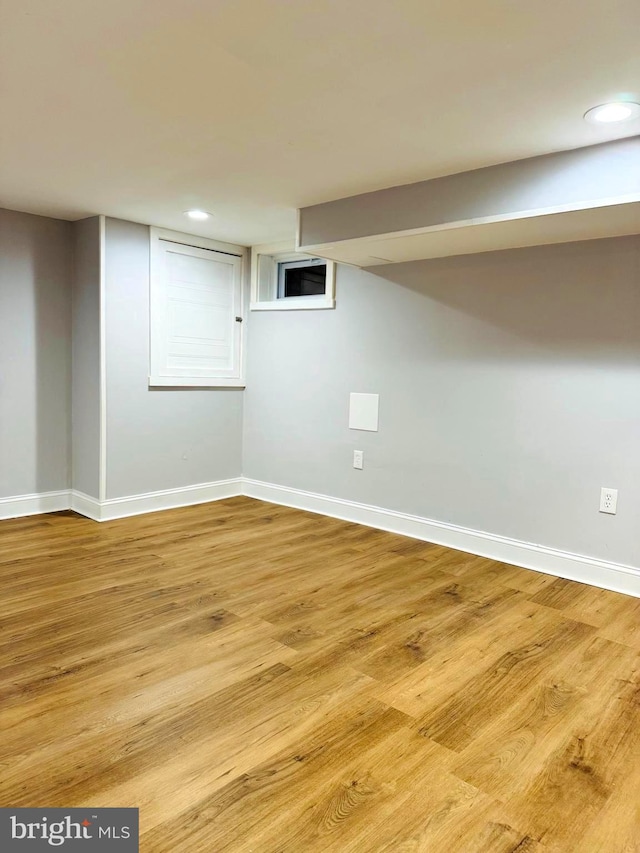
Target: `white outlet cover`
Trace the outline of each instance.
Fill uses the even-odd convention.
[[[352,392],[350,395],[349,418],[349,429],[368,431],[378,431],[379,411],[379,394],[357,393]]]
[[[603,513],[612,514],[617,514],[617,505],[618,493],[617,489],[604,487],[601,489],[600,506],[599,511]]]

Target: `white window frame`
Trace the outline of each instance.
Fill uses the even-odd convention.
[[[247,261],[249,253],[247,247],[222,242],[203,237],[154,227],[150,227],[150,256],[149,373],[149,387],[245,387],[244,323],[245,315],[245,285]],[[238,323],[239,349],[237,370],[233,376],[219,376],[213,372],[207,376],[164,376],[160,356],[164,343],[162,339],[162,326],[159,318],[162,312],[161,302],[164,298],[164,290],[161,283],[163,274],[164,252],[162,241],[175,243],[198,250],[208,250],[240,258],[239,309],[237,316],[241,318]]]
[[[296,250],[292,243],[283,243],[256,245],[251,248],[251,295],[250,310],[254,311],[335,309],[335,288],[336,266],[334,261],[322,259],[326,266],[326,283],[324,295],[293,297],[278,297],[278,263],[300,261],[317,257]],[[261,263],[263,258],[268,260],[273,267],[268,282],[260,282]]]

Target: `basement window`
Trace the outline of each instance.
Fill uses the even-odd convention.
[[[284,243],[268,246],[258,246],[252,248],[252,279],[251,310],[294,310],[325,309],[335,307],[335,263],[321,258],[298,254]]]
[[[277,263],[278,288],[277,293],[277,299],[313,296],[324,296],[326,292],[326,261],[319,258],[311,258],[307,260],[283,261]]]

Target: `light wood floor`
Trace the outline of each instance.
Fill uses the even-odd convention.
[[[640,601],[355,525],[241,498],[99,525],[68,512],[0,523],[0,732],[0,806],[140,806],[143,853],[303,853],[307,851],[428,853],[616,853],[640,851]]]

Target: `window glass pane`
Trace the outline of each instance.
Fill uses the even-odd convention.
[[[326,265],[311,266],[292,268],[286,268],[284,271],[284,297],[293,297],[319,295],[324,295],[326,286]]]

